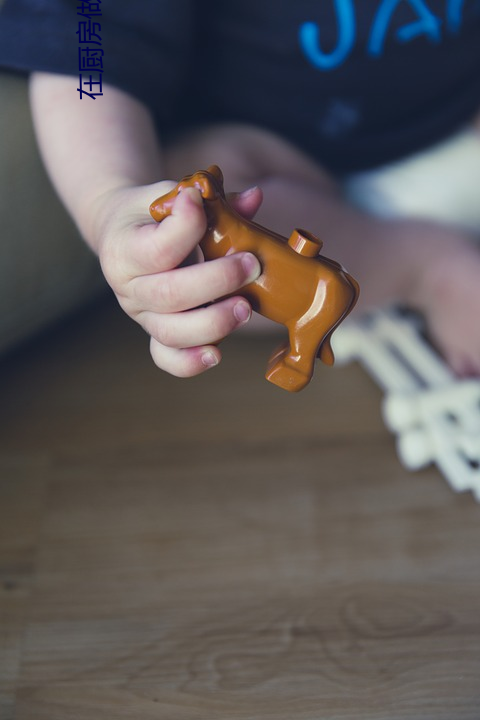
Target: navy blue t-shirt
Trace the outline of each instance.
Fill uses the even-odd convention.
[[[103,0],[89,5],[102,11],[90,20],[97,23],[103,67],[103,93],[108,92],[108,82],[132,94],[152,108],[163,138],[192,125],[221,121],[242,122],[267,128],[287,138],[336,174],[383,164],[440,140],[468,122],[480,106],[480,0],[211,0],[202,3],[197,0]],[[78,0],[6,0],[0,12],[0,65],[21,71],[42,70],[78,76],[80,43],[78,6],[88,6]],[[72,79],[72,92],[83,102],[102,102],[102,96],[81,98],[77,90],[78,80]]]

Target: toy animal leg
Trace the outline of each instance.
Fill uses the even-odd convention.
[[[267,368],[266,378],[271,382],[291,392],[296,392],[304,388],[310,381],[313,374],[316,355],[323,338],[319,336],[313,322],[302,326],[300,321],[289,328],[289,341],[280,346],[270,358]]]
[[[299,391],[308,384],[313,374],[315,361],[317,354],[326,365],[333,365],[334,357],[330,342],[333,332],[355,304],[358,293],[355,281],[348,279],[335,285],[335,292],[331,294],[329,302],[325,304],[325,290],[323,285],[319,284],[315,297],[308,311],[297,322],[287,324],[289,335],[289,342],[279,348],[269,360],[266,377],[269,381],[291,391]]]

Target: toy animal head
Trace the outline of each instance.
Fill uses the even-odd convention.
[[[150,213],[155,220],[159,222],[170,214],[176,197],[183,189],[190,188],[195,188],[200,191],[203,199],[209,201],[213,201],[219,198],[225,201],[225,193],[223,185],[223,176],[222,172],[218,166],[212,165],[205,171],[199,171],[189,176],[184,177],[171,191],[153,202],[150,206]]]
[[[202,196],[206,200],[215,200],[218,196],[225,198],[223,173],[217,165],[212,165],[205,171],[199,171],[191,175],[184,178],[178,183],[177,188],[179,192],[183,189],[189,187],[193,187],[199,190]]]

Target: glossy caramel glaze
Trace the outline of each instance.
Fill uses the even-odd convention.
[[[197,172],[181,180],[174,189],[151,204],[150,212],[155,221],[160,221],[170,214],[176,195],[187,187],[196,187],[202,195],[207,221],[207,231],[200,244],[206,260],[211,260],[225,255],[229,252],[250,252],[256,255],[262,265],[262,272],[258,279],[242,288],[240,294],[247,298],[254,310],[262,315],[286,326],[289,339],[270,357],[265,378],[288,391],[298,391],[307,385],[313,374],[316,356],[329,365],[333,364],[334,358],[330,343],[332,332],[354,307],[359,293],[358,283],[336,262],[319,255],[323,243],[308,231],[294,229],[289,240],[241,216],[229,205],[224,192],[222,171],[215,164],[206,171]]]

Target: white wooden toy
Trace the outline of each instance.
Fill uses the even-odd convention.
[[[480,502],[480,380],[461,380],[455,377],[424,337],[419,318],[396,307],[372,312],[346,323],[336,331],[332,344],[337,362],[341,364],[356,359],[364,366],[384,391],[383,414],[386,425],[396,435],[399,458],[406,468],[416,470],[435,462],[455,491],[470,490]]]

